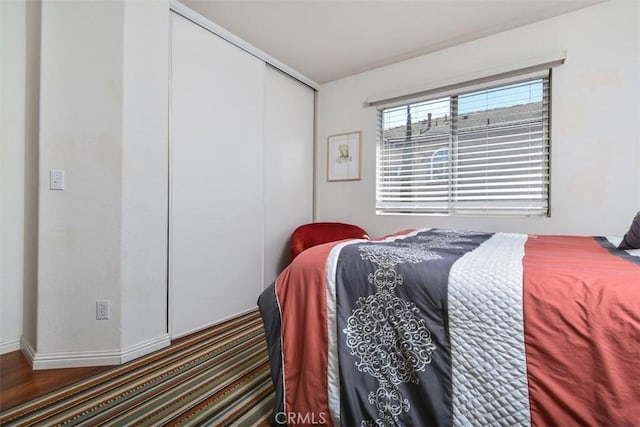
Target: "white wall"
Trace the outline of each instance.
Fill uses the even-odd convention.
[[[167,342],[167,266],[168,220],[168,68],[169,47],[168,3],[164,1],[145,2],[124,1],[123,90],[122,123],[122,186],[121,213],[122,217],[120,258],[121,274],[121,345],[124,362]]]
[[[37,177],[39,65],[40,19],[40,1],[0,1],[0,133],[1,186],[0,197],[0,325],[0,354],[20,349],[20,340],[23,335],[35,342],[35,303],[37,272],[36,268],[37,252]]]
[[[40,170],[37,326],[36,352],[40,354],[81,351],[103,351],[119,348],[120,291],[121,183],[122,114],[123,92],[122,84],[123,6],[121,2],[70,2],[43,2],[42,9],[40,139]],[[49,191],[49,169],[62,169],[66,171],[66,187],[64,191]],[[95,321],[95,300],[104,299],[111,301],[111,320]]]
[[[25,207],[25,225],[23,271],[23,299],[22,308],[23,330],[23,339],[33,343],[36,339],[37,266],[38,220],[38,185],[39,173],[38,168],[39,146],[39,102],[40,70],[41,1],[34,1],[26,2],[26,61],[25,74],[26,78],[25,93],[25,167],[24,171],[25,183],[24,201]]]
[[[166,286],[168,143],[168,2],[99,1],[95,2],[60,1],[43,3],[41,32],[40,126],[37,321],[35,342],[25,342],[36,368],[118,363],[168,344]],[[66,170],[66,187],[64,191],[49,191],[49,170],[55,168]],[[111,319],[95,320],[95,302],[103,299],[111,301]]]
[[[22,315],[24,243],[24,207],[25,117],[26,25],[26,5],[22,2],[0,2],[0,173],[0,351],[4,352],[18,350],[22,333]]]
[[[335,220],[355,223],[365,227],[373,237],[409,227],[456,227],[481,230],[598,235],[623,235],[640,205],[640,131],[639,6],[636,1],[623,0],[607,2],[568,14],[326,84],[319,89],[316,160],[317,172],[316,214],[318,220]],[[567,63],[553,70],[552,93],[551,175],[551,218],[493,218],[375,215],[375,175],[376,109],[364,106],[364,101],[370,96],[418,86],[554,52],[566,49]],[[350,182],[326,182],[326,139],[329,134],[363,130],[363,180]]]

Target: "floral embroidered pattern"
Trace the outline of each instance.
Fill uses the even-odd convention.
[[[435,230],[436,235],[422,235],[418,236],[418,240],[425,242],[430,248],[451,249],[465,249],[461,246],[455,245],[458,243],[472,242],[472,240],[463,236],[479,235],[477,232],[456,231],[450,230]]]
[[[374,294],[356,300],[356,307],[347,321],[347,327],[343,329],[350,352],[356,359],[355,364],[358,370],[374,377],[378,383],[378,389],[369,393],[368,400],[377,410],[379,419],[371,420],[362,420],[361,426],[372,426],[397,425],[401,414],[410,410],[410,403],[403,395],[398,386],[403,383],[419,383],[417,373],[425,370],[432,360],[432,353],[437,349],[433,342],[425,321],[418,314],[418,308],[411,302],[404,300],[393,292],[404,283],[403,275],[396,270],[397,264],[408,263],[414,264],[443,258],[430,249],[463,249],[455,244],[472,241],[463,237],[464,233],[446,231],[441,233],[422,235],[418,236],[419,242],[398,242],[394,245],[370,244],[359,246],[361,259],[370,261],[376,265],[376,271],[368,275],[368,281],[374,285],[376,290]]]
[[[390,246],[378,244],[369,245],[360,247],[361,254],[361,258],[365,259],[377,264],[382,268],[393,268],[400,263],[418,263],[424,261],[435,259],[441,259],[441,256],[427,249],[424,244],[416,243],[402,243],[402,246]]]
[[[417,383],[416,372],[423,370],[431,361],[431,353],[435,348],[431,341],[431,335],[423,319],[416,316],[418,311],[414,304],[403,300],[388,292],[383,292],[360,298],[357,302],[358,307],[349,318],[345,330],[347,337],[346,342],[353,354],[359,357],[355,364],[358,369],[389,385],[395,385],[408,382]]]

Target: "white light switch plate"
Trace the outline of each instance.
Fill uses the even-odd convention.
[[[64,170],[52,169],[50,172],[50,190],[64,190],[65,185]]]

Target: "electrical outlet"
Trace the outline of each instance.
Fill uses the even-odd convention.
[[[65,190],[65,171],[58,169],[51,169],[50,172],[50,190]]]
[[[96,302],[96,319],[98,320],[102,320],[109,319],[110,315],[109,308],[109,300],[99,300],[97,301]]]

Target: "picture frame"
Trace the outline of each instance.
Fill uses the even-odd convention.
[[[327,181],[352,181],[361,179],[361,131],[349,132],[331,135],[327,136]]]

